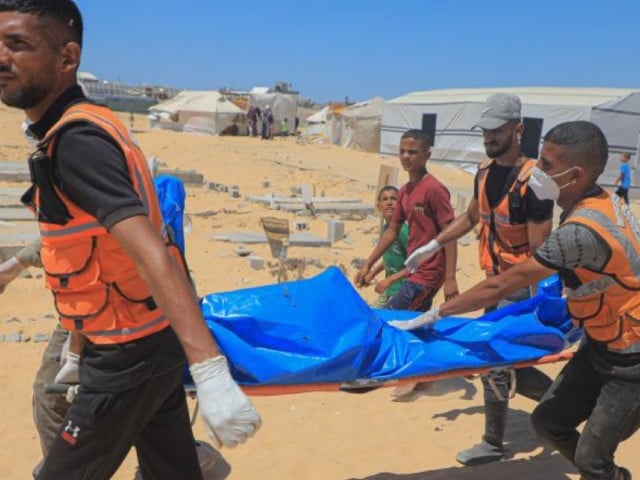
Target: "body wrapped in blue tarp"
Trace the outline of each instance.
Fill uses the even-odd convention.
[[[411,332],[401,331],[387,324],[388,320],[412,318],[417,312],[372,309],[366,303],[339,269],[332,267],[311,279],[206,295],[201,302],[202,312],[223,353],[229,358],[233,376],[242,385],[293,385],[350,382],[363,379],[384,380],[427,375],[468,368],[506,365],[536,359],[563,350],[577,336],[566,313],[566,307],[556,280],[541,284],[537,297],[498,310],[477,319],[448,317],[438,322],[433,330],[425,328]]]

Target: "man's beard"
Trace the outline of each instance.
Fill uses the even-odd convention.
[[[0,93],[0,99],[5,104],[10,107],[18,108],[23,110],[32,108],[36,106],[46,97],[48,90],[46,87],[38,85],[34,85],[32,86],[24,87],[20,89],[12,94],[8,94],[5,88]]]
[[[486,153],[489,158],[497,158],[501,156],[506,153],[509,149],[510,148],[510,144],[505,143],[504,145],[497,145],[495,149],[493,151],[489,151],[486,146],[485,149]]]

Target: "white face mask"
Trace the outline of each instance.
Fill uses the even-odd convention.
[[[560,187],[553,179],[563,175],[575,168],[574,166],[560,173],[550,176],[537,167],[533,167],[529,179],[528,184],[536,195],[540,200],[550,200],[557,201],[561,190],[566,187],[574,184],[576,180],[572,180]]]

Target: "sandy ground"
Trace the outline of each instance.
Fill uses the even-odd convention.
[[[263,417],[263,429],[247,444],[232,450],[223,450],[215,471],[215,479],[408,480],[508,480],[579,479],[572,466],[556,453],[540,445],[527,420],[534,403],[520,397],[511,401],[506,439],[508,452],[504,462],[481,467],[463,468],[454,461],[456,452],[478,441],[483,431],[482,392],[479,380],[454,379],[441,382],[406,402],[393,401],[389,387],[361,395],[338,393],[315,393],[253,398]],[[136,137],[147,154],[156,156],[170,168],[194,169],[204,174],[205,180],[239,187],[241,198],[199,187],[189,187],[186,209],[192,220],[192,230],[187,236],[187,256],[201,294],[275,283],[274,269],[253,270],[245,259],[233,253],[239,245],[212,240],[212,234],[233,231],[260,232],[259,217],[271,215],[288,218],[292,222],[302,217],[273,211],[244,199],[247,194],[290,194],[292,188],[304,183],[329,197],[356,197],[372,203],[380,165],[397,165],[396,159],[324,145],[300,145],[292,138],[268,141],[246,138],[221,138],[160,131],[146,132],[146,119],[142,116],[135,118]],[[31,384],[45,344],[30,342],[0,345],[0,382],[6,386],[0,390],[0,478],[9,480],[29,478],[29,472],[39,458],[39,446],[30,411]],[[7,334],[18,331],[30,336],[53,329],[51,298],[38,271],[32,269],[30,278],[18,278],[0,298],[0,333]],[[367,256],[376,240],[379,220],[371,215],[364,220],[344,219],[347,239],[326,248],[291,247],[289,257],[317,259],[316,265],[308,265],[302,274],[308,279],[330,265],[340,266],[351,279],[356,272],[351,260]],[[24,160],[28,151],[19,132],[20,113],[0,107],[0,127],[3,133],[0,161]],[[477,243],[472,239],[468,246],[460,246],[458,280],[463,290],[481,279],[476,260]],[[429,169],[456,194],[471,196],[471,176],[447,166],[433,165]],[[617,454],[619,462],[640,474],[640,461],[631,448],[638,445],[638,436],[622,445]],[[326,220],[335,216],[322,215],[315,219],[304,217],[310,226],[310,233],[326,236]],[[114,478],[132,479],[136,462],[133,454],[129,456]],[[34,224],[15,222],[13,226],[0,226],[0,233],[34,231]],[[272,261],[267,244],[245,246],[268,261]],[[194,427],[196,438],[207,439],[199,420]],[[361,291],[369,302],[376,296],[372,288]],[[554,375],[561,366],[553,364],[543,369]],[[27,185],[5,183],[0,186],[22,187]],[[400,171],[400,181],[406,181],[406,175]]]

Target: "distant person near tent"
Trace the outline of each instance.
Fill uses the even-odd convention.
[[[607,140],[597,124],[585,121],[573,121],[556,125],[546,133],[540,157],[532,171],[529,186],[540,199],[554,200],[563,209],[560,225],[529,259],[481,282],[459,296],[411,320],[390,322],[404,331],[432,325],[442,317],[461,314],[492,305],[557,272],[563,281],[568,310],[575,325],[584,327],[585,341],[565,366],[532,413],[532,423],[538,435],[553,446],[577,468],[583,479],[604,480],[631,480],[631,472],[615,464],[614,455],[619,444],[633,435],[640,427],[640,332],[637,319],[640,315],[640,229],[637,220],[625,203],[599,186],[596,181],[605,169],[608,157]],[[581,432],[576,428],[585,422]]]
[[[279,133],[279,135],[285,137],[289,135],[289,129],[288,118],[284,117],[280,124]]]
[[[631,185],[631,172],[629,164],[630,158],[630,153],[622,153],[620,156],[620,173],[615,181],[615,185],[620,185],[618,189],[616,190],[616,194],[624,200],[627,205],[629,204],[629,199],[628,195],[629,189]]]
[[[365,277],[364,282],[368,286],[380,272],[385,271],[385,278],[375,283],[375,290],[379,295],[375,303],[377,308],[385,308],[388,302],[399,290],[407,275],[407,270],[404,265],[407,255],[409,228],[407,223],[403,223],[398,236],[382,256],[382,262],[378,263]],[[388,184],[379,191],[377,199],[377,208],[384,220],[383,232],[388,229],[398,199],[398,188]]]
[[[250,136],[254,137],[258,135],[258,121],[260,116],[260,112],[258,108],[251,106],[247,112],[247,116],[249,127],[249,132]]]
[[[274,121],[274,117],[270,107],[266,106],[262,112],[262,134],[261,139],[268,139],[272,138],[272,128]]]
[[[474,196],[465,212],[428,244],[416,250],[408,264],[409,270],[414,270],[420,263],[422,251],[427,259],[433,252],[467,234],[479,223],[481,227],[479,245],[480,265],[488,277],[501,273],[528,259],[550,234],[552,228],[553,202],[549,200],[539,200],[528,184],[535,161],[526,157],[521,153],[519,139],[523,131],[520,98],[512,94],[498,93],[489,97],[483,107],[481,117],[474,127],[481,128],[487,159],[479,167],[474,180]],[[469,449],[459,452],[456,459],[461,463],[469,466],[500,460],[504,455],[503,439],[506,427],[509,395],[514,377],[516,392],[538,401],[551,383],[551,379],[534,367],[521,369],[499,369],[481,377],[484,390],[485,430],[481,442]],[[526,287],[513,293],[506,299],[486,309],[487,313],[495,309],[530,297],[530,288]]]

